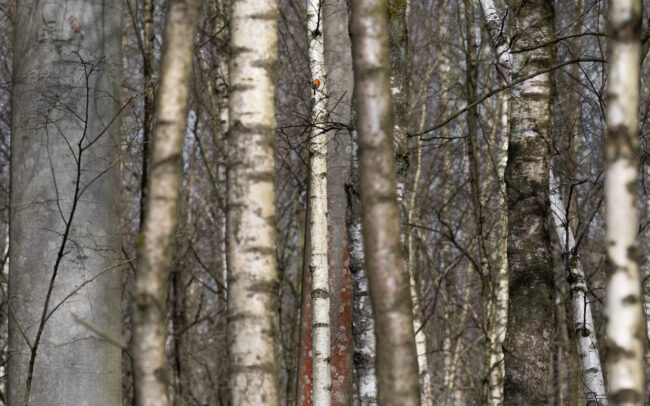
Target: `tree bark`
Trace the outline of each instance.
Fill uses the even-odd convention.
[[[512,110],[505,182],[507,187],[508,221],[509,305],[507,330],[504,345],[505,372],[504,391],[504,405],[543,404],[547,402],[549,385],[550,351],[554,327],[554,276],[548,222],[549,218],[548,175],[550,124],[551,78],[550,73],[545,73],[516,85],[512,90]],[[554,8],[552,0],[535,0],[531,1],[510,1],[512,36],[512,48],[523,48],[551,42],[554,37]],[[521,78],[548,67],[553,63],[554,47],[551,45],[516,54],[513,79]]]
[[[363,235],[372,304],[376,322],[378,395],[380,404],[414,406],[419,405],[418,367],[415,347],[408,274],[400,247],[400,226],[394,167],[393,126],[393,111],[390,86],[390,71],[387,33],[386,0],[353,0],[352,5],[352,21],[351,26],[355,83],[355,93],[360,141],[360,173],[361,199],[363,207]]]
[[[606,114],[607,136],[606,148],[605,211],[605,228],[608,274],[605,312],[607,319],[606,335],[607,353],[608,398],[611,405],[641,405],[643,401],[643,389],[644,373],[643,364],[644,330],[639,269],[640,256],[637,241],[638,225],[636,201],[636,185],[639,155],[638,127],[640,68],[639,64],[642,9],[641,0],[612,0],[609,9],[610,33],[608,51],[609,71],[606,95],[608,102]]]
[[[11,160],[9,294],[11,309],[9,338],[8,399],[10,405],[66,405],[71,404],[116,405],[121,403],[121,349],[115,345],[121,335],[121,280],[120,195],[119,151],[120,147],[120,111],[122,10],[120,2],[68,0],[32,1],[17,2],[14,29]]]
[[[169,377],[165,348],[166,336],[165,331],[167,286],[175,240],[182,175],[182,153],[186,127],[194,33],[201,4],[201,0],[175,0],[170,3],[165,31],[165,50],[162,58],[161,77],[151,160],[151,167],[143,230],[136,243],[138,259],[135,284],[135,303],[133,309],[134,332],[132,350],[135,363],[134,368],[136,403],[141,406],[164,406],[170,403],[168,391]]]
[[[350,270],[352,274],[354,286],[354,310],[352,319],[353,325],[354,351],[354,363],[357,376],[357,389],[360,406],[366,406],[377,405],[376,349],[375,325],[372,307],[370,299],[363,244],[362,223],[362,211],[360,198],[358,148],[357,132],[352,132],[352,157],[353,161],[350,180],[346,187],[346,192],[348,201],[347,208],[346,222],[350,251]]]
[[[578,254],[575,240],[564,205],[561,199],[552,169],[549,175],[551,213],[556,232],[565,262],[570,291],[574,325],[580,357],[587,404],[595,406],[607,406],[605,386],[599,354],[598,346],[588,293],[585,276]]]
[[[309,196],[310,214],[310,268],[312,279],[311,297],[313,353],[312,357],[313,391],[312,397],[314,406],[330,406],[332,388],[330,372],[331,353],[330,340],[330,295],[328,266],[327,211],[327,133],[322,129],[327,117],[327,107],[322,17],[323,19],[322,0],[307,3],[307,26],[309,38],[309,61],[313,91],[311,110],[310,161],[310,192]]]
[[[279,404],[277,348],[279,315],[277,292],[279,283],[275,255],[275,191],[274,178],[275,100],[276,80],[273,70],[277,61],[277,1],[235,0],[232,5],[231,27],[231,40],[229,117],[230,127],[228,151],[228,343],[230,362],[230,378],[231,400],[234,405],[275,405]]]
[[[345,182],[349,179],[351,150],[350,140],[351,110],[351,99],[353,87],[351,44],[349,35],[348,8],[346,0],[324,1],[323,10],[324,17],[323,24],[325,65],[327,72],[327,109],[329,116],[328,122],[336,129],[328,131],[327,144],[328,249],[330,297],[331,351],[331,372],[332,390],[331,401],[333,406],[346,406],[352,403],[352,388],[353,378],[352,355],[353,351],[352,334],[352,321],[353,291],[348,240],[346,236],[346,207]]]

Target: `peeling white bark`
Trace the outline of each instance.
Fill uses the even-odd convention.
[[[592,316],[591,307],[587,294],[588,290],[584,273],[576,248],[573,232],[569,223],[552,168],[549,175],[551,214],[557,235],[567,266],[568,273],[567,277],[570,287],[574,326],[580,355],[584,386],[587,403],[602,406],[607,406],[605,386],[599,354],[596,334]]]

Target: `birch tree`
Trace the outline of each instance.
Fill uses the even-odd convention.
[[[359,133],[361,202],[363,206],[363,235],[372,304],[376,322],[378,395],[379,404],[419,405],[418,365],[416,356],[408,275],[400,247],[400,227],[394,166],[393,126],[393,113],[391,93],[386,0],[353,0],[352,5],[351,26],[357,117]]]
[[[117,343],[121,334],[120,309],[120,273],[121,261],[119,172],[121,48],[121,3],[106,1],[89,2],[68,0],[26,1],[16,3],[14,35],[12,92],[9,293],[11,313],[9,330],[8,403],[14,405],[82,404],[113,405],[121,403],[121,349]]]
[[[554,322],[554,277],[548,224],[549,208],[548,190],[549,150],[547,143],[550,127],[551,83],[550,73],[544,73],[522,82],[512,88],[512,106],[507,166],[505,172],[507,190],[508,222],[509,307],[507,328],[504,346],[505,373],[504,392],[504,405],[541,404],[547,402],[547,390],[549,381],[550,351]],[[516,53],[512,75],[515,80],[547,68],[553,64],[554,48],[552,44],[554,36],[554,19],[553,2],[549,0],[510,1],[510,24],[513,30],[511,46],[516,49],[533,49]]]
[[[230,357],[230,386],[232,403],[236,405],[278,405],[278,370],[276,350],[278,333],[277,292],[278,278],[275,255],[275,195],[274,186],[275,91],[276,86],[272,68],[277,63],[277,1],[235,0],[232,5],[229,79],[230,77],[229,120],[230,124],[228,166],[228,307],[229,321],[228,345]]]
[[[608,102],[606,111],[607,139],[605,151],[606,161],[605,196],[605,231],[607,254],[608,277],[606,291],[606,309],[607,325],[606,329],[608,388],[608,399],[611,405],[643,405],[643,389],[644,374],[643,363],[644,329],[639,270],[639,257],[637,240],[638,226],[636,199],[636,185],[639,153],[638,128],[640,70],[639,64],[641,53],[640,44],[642,9],[640,0],[612,0],[609,9],[609,32],[608,50],[609,70],[606,97]]]
[[[138,258],[135,283],[135,303],[133,309],[133,335],[132,352],[134,359],[134,371],[136,403],[141,406],[162,406],[169,405],[167,360],[165,350],[166,335],[165,331],[167,284],[174,246],[178,215],[178,208],[182,179],[183,145],[186,128],[194,33],[202,0],[174,0],[170,2],[164,38],[165,48],[162,58],[161,77],[155,123],[150,176],[148,187],[144,225],[137,242]]]
[[[552,169],[549,174],[551,214],[554,226],[564,259],[567,276],[570,285],[571,301],[573,312],[573,323],[575,330],[580,358],[587,403],[599,406],[606,406],[606,392],[598,349],[598,345],[588,292],[585,275],[577,251],[576,242],[570,225],[567,218],[565,207],[561,199]]]
[[[312,277],[311,295],[313,351],[312,359],[313,365],[313,405],[318,406],[326,406],[330,405],[331,389],[330,364],[330,297],[328,263],[327,218],[327,134],[322,128],[327,114],[324,50],[322,27],[322,1],[311,1],[307,6],[309,45],[309,60],[313,91],[312,108],[311,114],[312,128],[310,138],[310,195],[309,199],[310,211],[310,269]]]
[[[350,180],[346,186],[347,204],[346,225],[350,249],[350,269],[353,277],[354,295],[353,329],[354,347],[354,362],[357,375],[357,389],[360,406],[369,406],[377,404],[376,349],[375,324],[372,307],[370,299],[363,244],[362,221],[362,211],[360,197],[358,147],[358,132],[352,131],[352,166]]]

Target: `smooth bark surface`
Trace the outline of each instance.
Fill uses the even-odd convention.
[[[504,405],[543,404],[547,402],[549,385],[550,351],[554,327],[554,277],[550,244],[549,217],[549,148],[547,142],[550,134],[551,74],[544,73],[520,83],[512,88],[511,101],[512,105],[508,159],[505,175],[507,189],[508,225],[509,306],[507,331],[504,346],[505,372]],[[551,0],[510,1],[510,14],[513,40],[511,46],[515,48],[525,48],[551,42],[554,37],[554,6]],[[554,47],[549,45],[516,54],[512,75],[514,80],[542,70],[553,63]]]
[[[274,164],[276,64],[277,60],[277,1],[235,0],[232,5],[231,29],[230,92],[230,127],[228,144],[228,343],[230,362],[230,378],[231,402],[235,405],[279,405],[277,351],[278,335],[278,275],[276,261]]]
[[[610,3],[609,14],[610,33],[609,42],[609,72],[606,93],[607,104],[606,119],[607,128],[605,196],[605,228],[608,274],[605,312],[607,319],[606,335],[607,353],[608,398],[611,405],[643,405],[643,388],[644,374],[643,363],[644,329],[639,270],[640,257],[637,244],[638,223],[636,201],[636,184],[639,154],[638,127],[640,74],[639,69],[642,8],[640,0],[614,0]]]
[[[170,4],[164,38],[165,48],[162,58],[161,77],[151,160],[151,165],[143,230],[137,241],[138,258],[135,285],[135,303],[133,309],[133,335],[132,352],[134,359],[134,374],[136,393],[136,403],[141,406],[164,406],[170,404],[168,389],[169,377],[165,348],[166,336],[165,320],[168,279],[175,242],[180,191],[182,180],[183,145],[186,128],[194,32],[202,0],[174,0]]]
[[[8,403],[12,405],[116,405],[121,403],[121,349],[106,337],[119,341],[121,333],[121,281],[120,194],[119,155],[122,11],[120,1],[25,1],[16,3],[12,101],[9,292],[12,314],[9,324]]]
[[[347,0],[330,0],[324,2],[323,11],[324,56],[327,75],[327,108],[329,119],[335,129],[328,131],[327,142],[328,250],[330,297],[331,351],[331,373],[332,389],[331,402],[333,406],[346,406],[352,403],[353,366],[352,361],[353,347],[351,318],[352,320],[353,291],[348,240],[346,236],[346,198],[344,186],[350,175],[350,165],[351,147],[350,143],[351,107],[351,99],[353,88],[352,58],[349,29]]]
[[[412,406],[420,405],[417,358],[415,348],[409,281],[400,245],[400,227],[394,167],[393,124],[386,14],[386,1],[356,0],[352,3],[352,21],[351,25],[356,102],[359,134],[361,199],[363,207],[363,234],[372,303],[376,322],[378,395],[380,404]]]

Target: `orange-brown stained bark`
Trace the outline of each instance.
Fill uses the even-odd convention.
[[[346,406],[351,404],[352,384],[352,352],[353,348],[351,323],[353,294],[352,279],[349,266],[350,260],[347,238],[345,232],[341,239],[342,255],[341,268],[332,268],[333,262],[330,257],[339,253],[333,240],[340,236],[335,236],[330,226],[329,233],[331,244],[329,244],[330,284],[334,281],[333,273],[337,274],[337,289],[330,289],[332,307],[331,312],[331,323],[333,327],[331,339],[331,375],[332,389],[331,406]],[[343,217],[343,226],[345,226],[345,217]]]
[[[296,406],[311,406],[313,389],[312,380],[312,324],[311,301],[310,295],[311,289],[311,274],[309,268],[309,246],[310,242],[309,229],[309,209],[307,209],[307,213],[305,217],[305,238],[304,245],[301,296],[300,325],[299,350],[297,385],[296,392]]]

